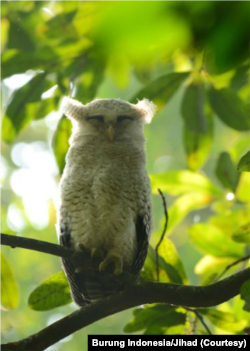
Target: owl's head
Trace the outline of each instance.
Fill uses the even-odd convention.
[[[137,138],[143,135],[143,125],[150,122],[155,112],[156,108],[154,104],[148,100],[144,99],[135,104],[128,103],[128,102],[116,99],[98,99],[84,105],[76,100],[66,97],[64,97],[62,105],[62,109],[65,115],[70,118],[73,124],[73,136],[91,136],[100,138],[109,142],[114,142]]]

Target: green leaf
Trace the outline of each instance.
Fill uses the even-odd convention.
[[[167,262],[160,256],[158,257],[159,263],[159,281],[162,282],[166,282],[178,284],[183,284],[182,278],[181,277],[176,269],[172,265]]]
[[[42,284],[37,287],[30,295],[28,300],[28,304],[31,309],[38,311],[45,311],[50,310],[54,308],[68,304],[72,301],[70,293],[70,289],[66,278],[63,272],[60,271],[42,282]]]
[[[249,65],[244,65],[240,67],[236,70],[236,71],[231,81],[231,83],[230,87],[235,90],[237,91],[243,86],[247,84],[248,84],[249,79],[248,76]]]
[[[237,200],[238,200],[244,203],[249,203],[250,195],[250,174],[247,172],[243,172],[241,175],[238,187],[237,186],[236,196]]]
[[[232,257],[239,258],[243,256],[244,249],[243,245],[235,245],[235,242],[229,237],[227,233],[214,226],[207,224],[201,223],[197,223],[192,226],[189,230],[191,240],[198,249],[203,253],[218,257]]]
[[[166,304],[159,304],[152,306],[147,306],[143,308],[138,308],[133,311],[134,319],[127,324],[124,329],[124,333],[132,333],[144,330],[146,329],[145,334],[151,334],[150,331],[155,333],[157,329],[157,331],[165,332],[169,328],[177,325],[184,324],[185,322],[186,315],[182,313],[176,312],[176,307],[173,307]]]
[[[240,293],[241,293],[241,297],[245,302],[245,304],[243,308],[244,310],[250,312],[250,280],[247,281],[243,283],[245,284],[242,285]]]
[[[207,159],[210,152],[211,147],[213,138],[213,121],[211,116],[207,116],[208,130],[206,133],[195,132],[191,131],[187,128],[184,128],[184,143],[185,149],[187,156],[187,162],[188,166],[192,171],[196,171],[202,167]]]
[[[16,135],[16,131],[13,122],[7,117],[9,116],[5,116],[2,121],[2,129],[1,131],[2,139],[7,142],[11,142],[15,137]]]
[[[181,111],[182,111],[182,116],[185,122],[185,128],[189,131],[198,133],[202,133],[206,134],[208,130],[208,123],[207,118],[205,114],[205,97],[203,85],[197,83],[193,83],[188,86],[185,92],[183,99]]]
[[[58,167],[59,167],[60,174],[62,174],[65,166],[65,159],[69,146],[68,141],[71,135],[72,124],[71,124],[70,120],[63,116],[59,122],[53,139],[53,148]]]
[[[205,94],[203,85],[200,83],[193,83],[186,89],[182,105],[182,114],[185,123],[184,128],[184,144],[187,157],[187,162],[190,169],[195,171],[201,168],[206,160],[209,154],[212,142],[213,130],[213,120],[210,111],[206,102]]]
[[[7,43],[8,37],[9,22],[7,18],[3,14],[3,6],[1,6],[1,49],[5,48]]]
[[[144,85],[148,84],[152,79],[152,66],[135,66],[133,70],[133,73],[138,80],[138,81]]]
[[[33,52],[28,54],[24,52],[18,52],[15,50],[9,50],[3,53],[1,58],[2,60],[2,79],[6,78],[19,73],[24,73],[29,70],[33,69],[34,70],[41,70],[45,71],[54,65],[55,69],[62,67],[58,63],[59,57],[54,51],[54,50],[49,47],[45,47]]]
[[[35,50],[35,45],[32,40],[30,36],[24,29],[22,26],[22,23],[16,23],[10,20],[9,35],[7,46],[10,49],[17,49],[26,52],[31,52]]]
[[[2,111],[2,86],[0,83],[0,111]]]
[[[19,303],[20,297],[19,292],[19,288],[18,284],[15,279],[11,268],[2,250],[1,253],[1,304],[4,308],[9,309],[13,309],[17,307]]]
[[[167,262],[164,258],[159,255],[158,254],[159,270],[159,281],[162,282],[169,282],[173,283],[182,284],[183,283],[182,278],[178,271],[174,266]],[[145,263],[144,265],[144,269],[141,275],[142,278],[146,280],[157,280],[156,258],[156,251],[150,245],[148,252],[147,258]]]
[[[71,37],[75,38],[78,34],[72,23],[73,20],[77,12],[77,10],[72,10],[74,11],[64,12],[64,11],[61,13],[56,15],[51,19],[46,22],[46,24],[45,33],[47,37],[57,39],[61,37],[62,33],[64,33],[63,39]]]
[[[38,120],[43,118],[51,112],[57,108],[57,99],[56,99],[53,97],[51,98],[44,99],[33,103],[28,104],[26,108],[28,116],[29,115],[34,116],[33,120]]]
[[[246,323],[243,319],[242,321],[236,319],[232,313],[219,311],[220,310],[210,309],[199,309],[199,312],[204,316],[209,319],[209,321],[213,323],[216,326],[221,329],[232,332],[238,332],[242,330],[246,325]]]
[[[143,334],[144,335],[165,335],[165,330],[164,328],[159,326],[153,326],[155,325],[148,327]]]
[[[208,222],[212,225],[223,231],[228,235],[231,236],[234,232],[238,230],[239,226],[244,225],[247,223],[248,218],[250,218],[250,209],[249,207],[241,206],[237,208],[236,207],[232,207],[230,203],[224,201],[227,205],[227,207],[222,208],[222,210],[221,214],[214,216],[210,216]]]
[[[248,151],[240,160],[238,166],[237,165],[237,170],[241,172],[250,172],[250,151]]]
[[[217,90],[211,87],[209,91],[209,97],[212,108],[220,119],[231,128],[241,131],[248,130],[250,129],[250,116],[246,112],[243,107],[243,103],[237,95],[235,91],[228,89],[223,89]]]
[[[204,175],[185,170],[180,171],[171,171],[164,173],[160,174],[156,174],[150,175],[152,190],[153,194],[158,194],[159,187],[162,191],[174,196],[192,192],[197,192],[217,197],[219,196],[223,196],[223,192],[218,188]]]
[[[226,267],[235,261],[235,258],[221,257],[216,257],[208,255],[206,255],[201,258],[201,260],[196,264],[195,268],[195,272],[197,275],[201,275],[201,285],[208,285],[214,282],[220,276],[222,272],[224,272]],[[233,272],[238,270],[238,267],[236,265],[230,270],[230,274],[234,273]]]
[[[160,77],[155,80],[147,85],[130,99],[131,102],[135,102],[146,97],[147,99],[154,100],[157,104],[161,105],[165,105],[172,96],[177,90],[181,84],[187,77],[189,73],[171,73]]]
[[[238,184],[240,175],[239,174],[236,170],[236,167],[233,162],[229,153],[227,152],[222,152],[220,155],[217,163],[215,172],[217,176],[220,181],[224,186],[227,189],[231,189],[234,193],[236,189]]]
[[[150,246],[148,252],[143,268],[143,269],[140,275],[141,278],[147,281],[152,281],[157,280],[156,269],[155,257],[153,257],[153,253],[154,249]],[[151,251],[151,255],[150,253]]]
[[[13,134],[17,135],[16,134],[27,125],[30,121],[36,117],[35,115],[29,114],[28,108],[28,104],[36,102],[40,100],[42,93],[46,91],[50,87],[49,82],[45,80],[46,76],[46,73],[39,73],[20,89],[16,91],[12,100],[8,106],[6,111],[6,115],[10,123],[4,124],[3,126],[2,135],[5,141],[9,141],[13,139]],[[5,128],[10,128],[10,124],[14,130],[14,134],[12,130],[12,138],[9,138]]]
[[[233,240],[237,242],[242,243],[250,244],[250,222],[249,222],[245,224],[240,226],[233,234],[232,237]]]
[[[180,278],[181,282],[183,282],[187,283],[187,277],[182,263],[179,257],[175,246],[173,242],[167,238],[164,238],[164,239],[160,245],[158,252],[162,259],[163,258],[165,262],[173,267],[177,272]]]
[[[169,209],[168,214],[169,212],[169,220],[168,225],[167,234],[170,235],[176,227],[191,211],[204,208],[204,207],[208,206],[213,199],[211,196],[205,194],[199,193],[188,193],[181,196],[173,203]]]
[[[93,99],[96,95],[97,90],[103,79],[104,75],[104,68],[105,70],[104,60],[101,61],[99,57],[95,57],[94,58],[92,54],[86,61],[84,65],[84,71],[80,73],[75,82],[76,89],[76,93],[74,97],[75,98],[83,103],[87,103]]]
[[[159,263],[159,281],[162,282],[166,282],[178,284],[182,284],[183,282],[181,277],[178,272],[172,265],[168,263],[160,256],[158,257]]]

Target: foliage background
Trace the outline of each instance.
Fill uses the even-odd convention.
[[[160,281],[181,283],[206,284],[215,281],[229,264],[249,253],[250,176],[248,172],[241,173],[236,170],[239,159],[250,149],[249,82],[249,2],[185,1],[117,2],[65,1],[3,1],[1,5],[2,85],[2,106],[3,110],[1,171],[2,191],[2,232],[56,242],[54,202],[70,134],[70,124],[59,112],[60,101],[64,95],[70,95],[85,103],[95,98],[120,98],[134,102],[138,98],[147,97],[156,103],[159,111],[152,124],[146,127],[148,171],[152,181],[154,226],[150,250],[143,275],[150,279],[156,279],[153,249],[160,237],[164,222],[161,200],[157,193],[157,187],[165,192],[170,213],[169,238],[165,239],[160,251]],[[4,248],[2,255],[2,342],[16,340],[35,332],[75,309],[74,303],[46,311],[38,311],[36,296],[27,300],[32,291],[46,279],[60,270],[60,261],[56,258],[33,252]],[[133,318],[132,311],[126,311],[102,320],[70,337],[50,349],[81,350],[88,334],[122,333],[125,325],[125,332],[152,333],[207,333],[193,314],[182,309],[153,307],[137,309]],[[218,334],[242,334],[249,325],[249,314],[243,310],[244,302],[238,297],[215,308],[200,311],[212,332]],[[60,280],[54,278],[54,285],[50,282],[41,302],[43,310],[51,301],[49,296],[53,296],[59,305],[69,301],[68,288]],[[229,270],[229,274],[245,266],[244,262]],[[241,170],[250,170],[246,160]]]

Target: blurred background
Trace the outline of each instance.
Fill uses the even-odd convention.
[[[236,171],[241,158],[250,148],[249,23],[249,1],[151,1],[147,2],[91,1],[1,1],[2,93],[2,117],[1,190],[2,195],[1,232],[57,243],[55,203],[71,130],[70,122],[61,114],[59,106],[63,96],[71,96],[85,103],[95,98],[119,98],[133,102],[145,97],[157,103],[158,112],[151,124],[145,127],[147,142],[147,168],[151,178],[154,225],[150,251],[143,274],[144,278],[156,280],[155,256],[154,249],[163,231],[164,219],[162,202],[157,190],[159,188],[165,193],[170,217],[168,230],[160,251],[160,280],[165,282],[207,284],[217,280],[228,265],[249,253],[250,219],[250,173]],[[4,247],[2,251],[2,342],[14,341],[34,333],[78,308],[70,300],[67,284],[55,278],[62,267],[58,258],[35,252]],[[166,315],[160,316],[142,308],[140,313],[146,313],[144,325],[139,324],[131,309],[97,322],[53,346],[50,350],[86,350],[88,334],[118,334],[124,332],[156,334],[203,334],[207,332],[194,315],[182,309],[171,309],[173,324]],[[238,297],[214,309],[204,309],[201,313],[212,332],[216,334],[244,334],[249,324],[249,314],[243,310],[244,301]],[[31,293],[52,275],[51,281],[58,284],[57,290],[48,291],[40,305],[36,301],[36,295],[29,299]],[[245,261],[226,272],[231,274],[249,264]],[[50,300],[50,295],[56,296],[57,304]]]

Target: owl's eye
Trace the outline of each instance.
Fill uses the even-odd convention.
[[[86,117],[86,120],[89,121],[97,121],[103,123],[104,121],[104,117],[101,115],[98,115],[94,116],[90,116]]]
[[[133,119],[133,117],[131,116],[121,115],[123,116],[118,116],[117,118],[117,122],[128,121],[132,121]]]

